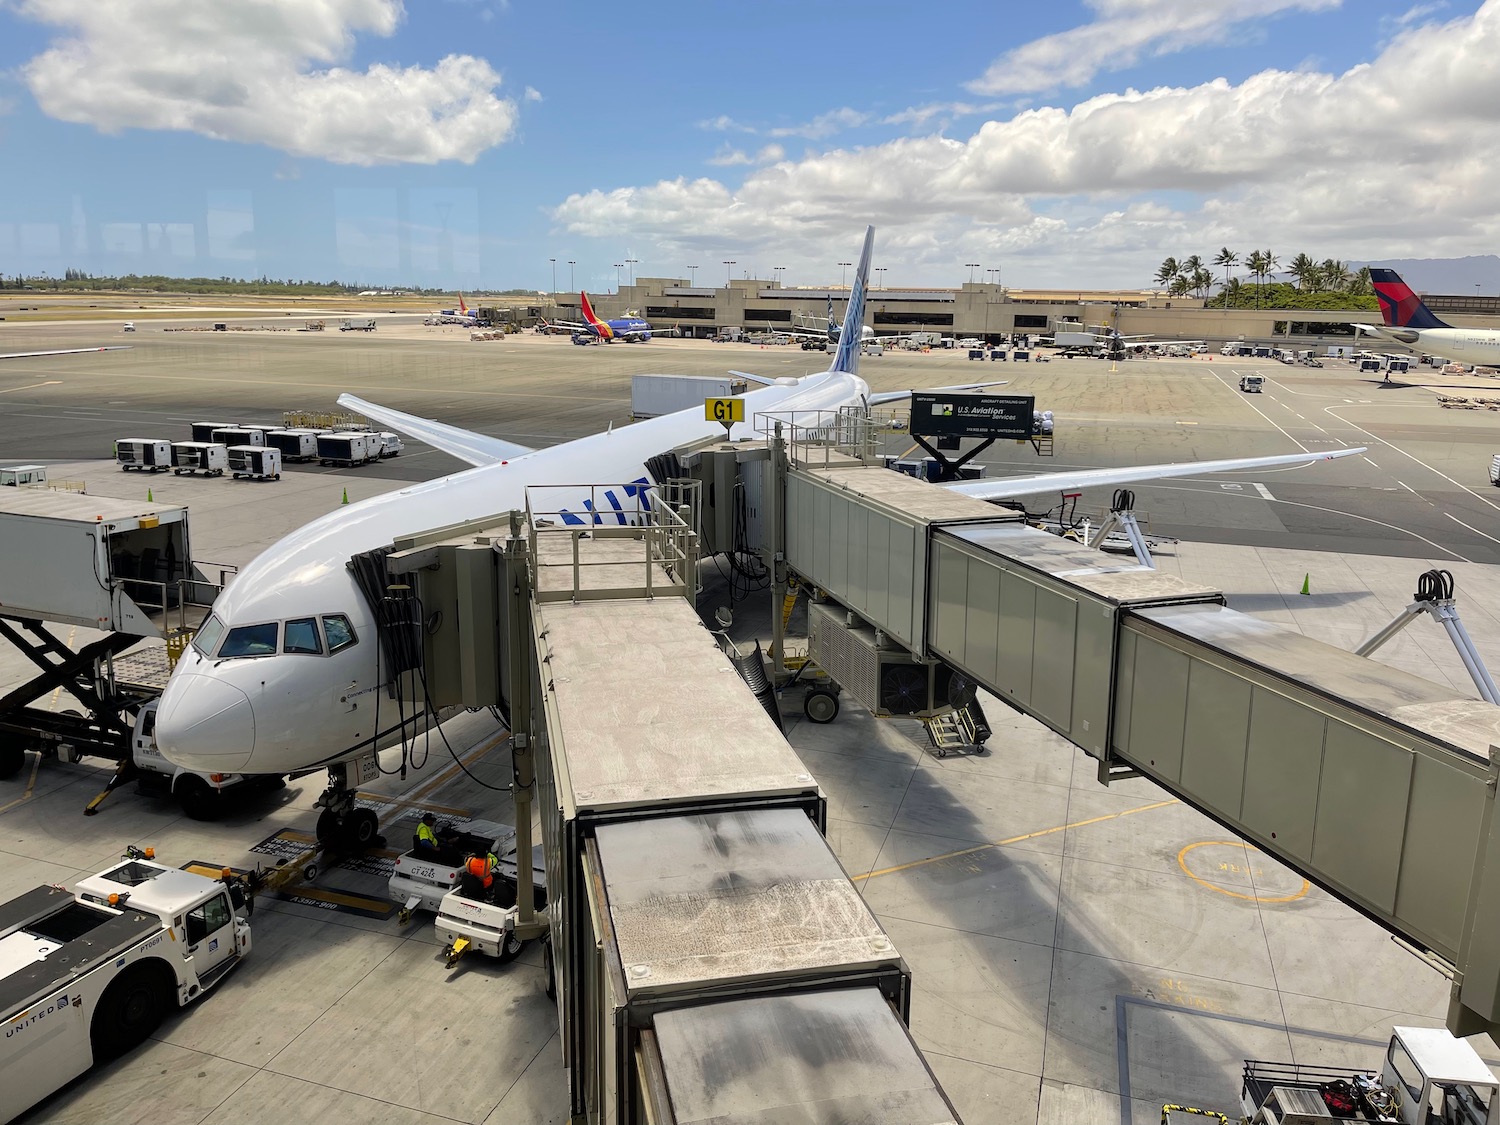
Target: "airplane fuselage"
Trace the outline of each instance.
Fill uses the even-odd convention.
[[[211,620],[223,623],[216,635],[184,653],[161,699],[155,732],[162,751],[174,763],[208,772],[285,773],[329,764],[395,741],[401,730],[397,707],[379,687],[391,677],[381,666],[374,616],[346,563],[356,554],[387,545],[402,535],[525,508],[528,488],[552,486],[534,502],[538,509],[561,513],[562,523],[625,522],[649,480],[646,459],[688,442],[718,435],[723,430],[698,407],[419,484],[335,510],[294,532],[252,560],[215,604]],[[864,400],[869,387],[854,374],[830,372],[751,391],[745,397],[749,422],[734,427],[735,438],[753,437],[755,415],[769,412],[832,410]],[[224,656],[231,634],[247,638],[258,629],[257,655]],[[317,651],[289,651],[295,633],[301,646]],[[354,642],[334,649],[346,635]],[[215,632],[208,622],[199,637]]]
[[[1394,340],[1415,349],[1453,361],[1477,365],[1500,367],[1500,330],[1446,327],[1421,329],[1402,327],[1372,326],[1380,338]]]

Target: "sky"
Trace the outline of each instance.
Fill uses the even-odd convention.
[[[937,4],[665,3],[630,9],[595,3],[506,0],[0,0],[0,274],[134,273],[337,280],[369,286],[611,290],[632,276],[684,277],[706,285],[745,275],[812,287],[840,283],[869,223],[887,286],[953,286],[971,278],[1030,288],[1146,287],[1163,257],[1258,249],[1349,260],[1480,255],[1500,249],[1500,0],[1054,0],[1044,3],[949,0]]]

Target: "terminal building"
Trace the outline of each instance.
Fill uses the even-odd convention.
[[[1375,310],[1208,309],[1201,299],[1165,296],[1155,291],[1027,290],[971,281],[956,288],[874,288],[867,295],[866,322],[878,336],[924,333],[992,342],[1017,334],[1044,335],[1071,324],[1114,329],[1124,335],[1152,334],[1160,338],[1219,342],[1243,338],[1309,345],[1350,343],[1354,334],[1350,320],[1379,320]],[[730,328],[753,334],[824,326],[830,298],[839,319],[849,292],[845,287],[815,288],[787,287],[775,281],[737,278],[718,288],[693,286],[677,278],[641,278],[614,293],[590,297],[598,316],[615,317],[633,310],[658,330],[674,329],[690,337],[711,338]],[[1500,320],[1500,298],[1481,307],[1472,296],[1450,309],[1443,298],[1427,298],[1459,327],[1495,326]],[[555,294],[560,318],[582,319],[577,294]]]

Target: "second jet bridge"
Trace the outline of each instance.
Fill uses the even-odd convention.
[[[1500,1030],[1500,829],[1494,818],[1500,707],[1228,608],[1221,593],[1019,524],[1012,514],[886,470],[852,466],[784,473],[786,565],[918,659],[949,665],[1098,758],[1101,779],[1144,774],[1452,968],[1454,984],[1448,1024],[1457,1035]]]

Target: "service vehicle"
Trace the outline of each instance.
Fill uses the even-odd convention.
[[[381,443],[378,453],[379,458],[389,458],[399,456],[404,447],[401,438],[397,433],[389,431],[382,431],[375,434]]]
[[[373,318],[344,319],[340,325],[340,332],[355,331],[375,331],[377,321]]]
[[[1442,1028],[1397,1027],[1393,1028],[1380,1071],[1249,1060],[1243,1065],[1242,1106],[1246,1121],[1254,1125],[1319,1125],[1333,1118],[1404,1125],[1483,1125],[1495,1119],[1500,1083],[1471,1046]]]
[[[501,855],[514,851],[516,831],[514,827],[484,820],[442,822],[435,827],[438,848],[419,848],[414,833],[411,848],[396,858],[393,871],[388,883],[388,897],[400,905],[399,920],[404,926],[417,909],[436,913],[443,897],[456,887],[465,862],[470,856]]]
[[[309,429],[293,429],[269,430],[264,436],[265,444],[276,449],[280,452],[283,462],[305,462],[317,459],[317,430]]]
[[[884,352],[884,347],[879,341],[869,341],[862,344],[861,349],[862,353],[867,356],[883,356]]]
[[[243,445],[228,447],[229,468],[233,479],[250,479],[279,480],[281,476],[281,452],[273,447],[269,448],[261,445]]]
[[[164,439],[121,438],[115,442],[115,459],[123,471],[131,470],[155,472],[170,470],[173,466],[172,443]]]
[[[1500,453],[1493,457],[1489,467],[1489,475],[1490,483],[1495,486],[1500,487]]]
[[[1264,376],[1258,374],[1242,375],[1239,384],[1239,389],[1245,393],[1262,393],[1265,381]]]
[[[125,322],[122,327],[122,331],[127,332],[136,332],[136,325],[132,322]]]
[[[0,467],[0,486],[21,487],[33,487],[47,484],[47,468],[42,465],[16,465]]]
[[[445,962],[451,968],[467,952],[477,952],[496,959],[501,965],[515,960],[526,944],[516,933],[518,918],[518,867],[516,852],[513,845],[499,860],[489,892],[484,890],[478,877],[460,871],[456,887],[441,897],[434,926],[436,937],[444,943]],[[537,910],[545,909],[547,897],[542,843],[533,848],[532,867],[533,901]]]
[[[43,885],[0,904],[0,1019],[6,1030],[0,1045],[0,1119],[7,1122],[97,1064],[125,1053],[149,1038],[169,1010],[188,1005],[216,986],[251,950],[250,901],[243,888],[196,871],[178,870],[156,862],[151,852],[131,848],[122,861],[78,883],[74,891]]]
[[[174,475],[203,473],[209,476],[221,476],[229,466],[228,447],[220,443],[192,441],[171,443]]]

